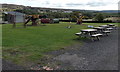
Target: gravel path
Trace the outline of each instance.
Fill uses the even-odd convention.
[[[2,60],[2,70],[25,70],[25,68],[21,66],[15,64],[10,61],[4,60]]]
[[[71,50],[68,50],[62,54],[59,55],[54,58],[54,60],[61,61],[61,69],[65,70],[66,69],[84,70],[118,70],[118,30],[114,30],[109,36],[106,36],[102,37],[100,41],[97,41],[93,42],[90,40],[88,40],[84,41],[84,45],[80,47],[80,45],[74,46],[74,48],[77,47],[77,49],[73,50],[75,49]],[[78,48],[79,46],[79,50]]]

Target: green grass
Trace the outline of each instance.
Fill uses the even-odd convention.
[[[0,58],[2,58],[2,25],[0,25]]]
[[[45,54],[44,53],[56,50],[58,50],[64,47],[77,43],[82,43],[82,41],[73,40],[77,38],[78,37],[74,35],[75,33],[80,31],[80,29],[87,28],[87,25],[100,26],[98,25],[105,24],[109,24],[107,23],[84,23],[84,25],[73,25],[75,24],[74,22],[71,29],[65,28],[70,24],[66,22],[62,22],[59,24],[46,24],[46,26],[29,26],[26,28],[12,28],[12,25],[10,24],[6,24],[2,25],[2,43],[3,49],[2,47],[3,53],[3,58],[6,59],[10,60],[18,64],[24,65],[27,62],[37,62],[40,58],[45,56]],[[17,27],[22,27],[22,24],[18,22]],[[119,23],[115,23],[116,25]]]

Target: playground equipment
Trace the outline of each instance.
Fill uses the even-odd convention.
[[[24,27],[26,27],[26,25],[31,19],[32,23],[32,26],[37,26],[39,22],[38,19],[39,19],[39,15],[30,15],[29,14],[28,19],[24,24]]]
[[[40,16],[41,15],[26,15],[22,13],[18,12],[4,12],[5,16],[4,14],[5,18],[4,16],[5,19],[3,19],[8,21],[8,23],[12,23],[13,24],[13,28],[17,27],[16,26],[16,23],[23,23],[23,26],[26,27],[28,22],[32,21],[30,22],[32,22],[31,26],[37,26],[39,23],[41,18],[41,23],[59,23],[59,19],[51,19],[46,17],[48,16],[44,15]]]
[[[77,23],[75,24],[80,24],[81,26],[82,22],[82,19],[85,17],[80,13],[79,12],[78,17],[76,15],[75,18],[77,19]]]
[[[30,21],[32,21],[32,26],[37,26],[39,22],[39,17],[41,16],[37,15],[30,15],[28,16],[22,13],[18,12],[3,12],[7,15],[5,15],[6,17],[4,18],[7,18],[8,23],[12,23],[13,24],[13,28],[17,27],[16,26],[16,23],[23,23],[23,26],[26,27],[27,23]],[[27,17],[27,22],[26,20]]]

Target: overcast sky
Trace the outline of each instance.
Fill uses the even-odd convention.
[[[28,6],[37,7],[45,7],[54,8],[58,8],[73,9],[77,9],[92,10],[118,10],[118,4],[119,0],[0,0],[0,3],[2,3],[15,4]]]

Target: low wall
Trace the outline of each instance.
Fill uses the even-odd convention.
[[[81,21],[84,23],[114,23],[116,22],[108,21]],[[71,20],[59,20],[62,22],[71,22],[69,21]],[[77,22],[75,21],[71,21],[72,22]]]

